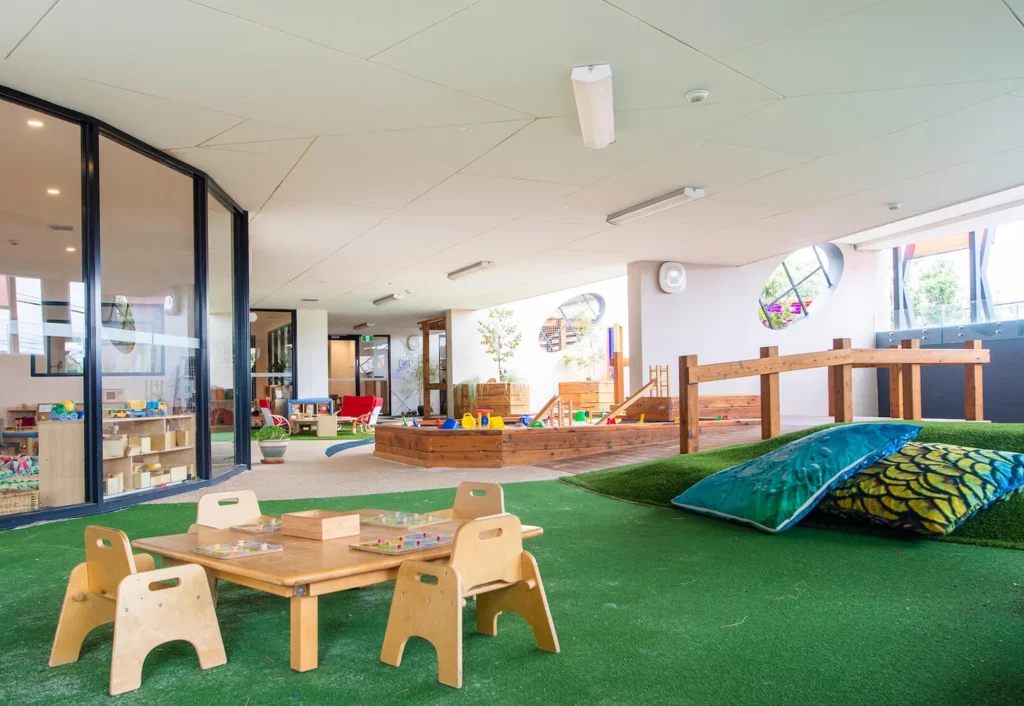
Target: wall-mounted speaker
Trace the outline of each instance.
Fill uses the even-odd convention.
[[[684,266],[680,263],[676,262],[665,262],[659,267],[658,280],[659,287],[664,293],[671,294],[679,293],[684,290],[686,283],[686,274]]]

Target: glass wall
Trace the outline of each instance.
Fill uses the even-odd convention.
[[[366,396],[373,396],[383,399],[384,403],[381,414],[390,415],[390,335],[364,335],[359,337],[358,347],[359,355],[358,371],[360,394]]]
[[[235,353],[234,330],[234,316],[233,238],[232,213],[212,194],[208,194],[208,222],[207,335],[209,343],[210,376],[209,424],[211,440],[211,470],[215,475],[231,469],[235,462],[235,410],[234,357]]]
[[[294,362],[293,357],[295,330],[295,311],[286,311],[253,309],[250,313],[250,352],[251,388],[254,405],[261,404],[260,400],[266,400],[274,415],[287,416],[286,404],[288,399],[294,398]]]
[[[101,362],[104,415],[103,424],[104,471],[103,492],[107,496],[196,479],[197,379],[199,342],[195,329],[195,266],[192,179],[102,136],[99,149],[102,178],[100,193],[101,234]]]
[[[0,515],[80,504],[86,502],[84,434],[82,369],[85,364],[84,282],[82,261],[81,126],[8,102],[0,101],[0,411],[3,415],[0,437]]]
[[[234,444],[239,404],[244,415],[249,399],[247,368],[236,342],[248,340],[246,263],[248,259],[247,214],[205,174],[94,119],[0,86],[0,529],[36,521],[95,513],[205,484],[248,461],[248,447]],[[286,359],[290,378],[291,344],[278,346],[273,336],[275,368]]]

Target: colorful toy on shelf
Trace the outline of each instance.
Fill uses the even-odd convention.
[[[76,410],[76,406],[74,402],[70,400],[64,400],[59,403],[52,405],[50,412],[50,421],[72,421],[84,418],[84,411]]]
[[[418,420],[414,418],[413,417],[412,426],[415,428],[420,428],[420,424]]]
[[[143,400],[129,400],[126,402],[128,414],[131,417],[146,417],[146,402]]]
[[[150,400],[146,402],[145,413],[147,417],[163,417],[168,415],[168,407],[162,399],[157,399],[155,400]]]
[[[130,415],[130,411],[126,409],[111,409],[107,411],[108,418],[118,419],[122,419],[126,418]]]
[[[502,417],[498,416],[493,416],[489,418],[488,428],[493,429],[504,429],[505,425]]]
[[[453,430],[458,428],[458,422],[453,418],[449,417],[441,424],[440,429],[445,430]]]
[[[476,421],[471,414],[465,413],[462,418],[461,422],[463,429],[474,429],[477,425]]]

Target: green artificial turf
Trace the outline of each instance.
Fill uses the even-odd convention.
[[[304,432],[291,434],[288,438],[294,441],[323,441],[338,440],[345,441],[372,438],[372,435],[362,434],[353,434],[350,426],[344,429],[339,426],[339,434],[331,436],[317,436],[316,432]],[[257,440],[256,434],[259,431],[255,429],[251,431],[251,440]]]
[[[191,646],[172,642],[147,658],[140,691],[114,698],[107,696],[112,629],[105,625],[88,636],[79,662],[51,669],[46,664],[68,573],[83,558],[82,533],[87,523],[119,527],[135,538],[185,530],[194,518],[195,504],[140,506],[98,518],[62,522],[0,533],[0,613],[3,617],[0,703],[27,706],[56,703],[251,706],[290,704],[664,704],[789,706],[793,704],[951,704],[1019,704],[1024,684],[1018,661],[1024,649],[1024,556],[1020,552],[915,541],[897,544],[874,536],[800,527],[776,537],[689,513],[620,502],[553,481],[505,485],[507,509],[544,528],[544,536],[525,542],[539,564],[563,652],[557,655],[537,651],[526,623],[514,615],[502,616],[495,639],[474,633],[473,602],[465,608],[464,687],[458,691],[437,683],[434,650],[421,639],[410,640],[400,669],[381,664],[379,654],[393,587],[390,583],[320,599],[320,669],[299,675],[289,669],[287,600],[222,583],[218,614],[229,663],[201,672]],[[311,508],[354,509],[363,505],[423,512],[452,503],[452,489],[380,496],[261,503],[268,513]]]
[[[768,440],[707,451],[565,477],[562,481],[606,495],[644,504],[669,507],[672,499],[708,475],[755,458],[790,442],[833,425],[823,425],[782,435]],[[976,515],[947,537],[937,538],[946,541],[1024,549],[1024,495],[1019,494]],[[949,444],[1024,453],[1024,424],[998,424],[923,422],[918,441]],[[843,523],[822,514],[812,513],[804,522],[868,530],[896,536],[903,536],[854,523]]]

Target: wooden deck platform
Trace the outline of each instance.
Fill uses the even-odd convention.
[[[632,447],[669,442],[679,442],[679,425],[674,423],[660,424],[642,424],[591,425],[537,429],[518,427],[489,430],[446,430],[393,426],[376,427],[374,457],[419,467],[494,468],[531,465],[557,460],[624,450]]]

